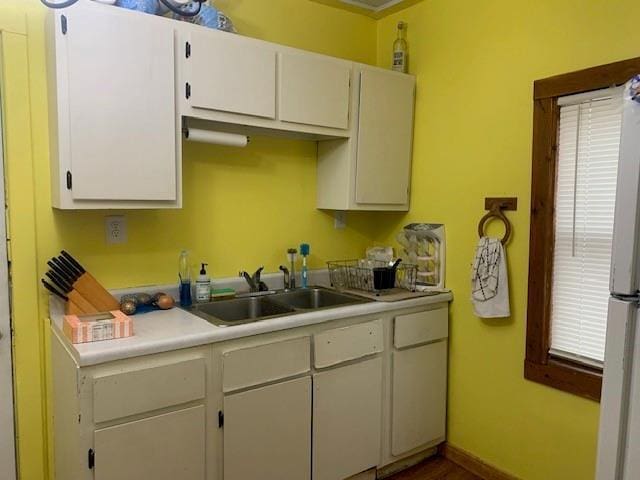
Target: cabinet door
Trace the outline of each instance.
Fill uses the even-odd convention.
[[[203,405],[187,409],[99,430],[94,433],[95,467],[95,480],[141,480],[145,479],[162,480],[205,480],[205,411]]]
[[[356,202],[362,204],[378,204],[401,205],[408,204],[413,132],[413,118],[415,81],[414,77],[381,70],[362,70],[360,74],[360,95],[356,185]]]
[[[311,377],[304,377],[299,379],[227,396],[224,400],[224,480],[301,480],[310,479],[311,467]]]
[[[314,375],[313,438],[313,480],[342,480],[376,466],[380,460],[382,400],[382,359],[378,357],[363,362],[334,369]]]
[[[61,37],[66,53],[68,86],[67,97],[59,94],[58,101],[69,101],[69,132],[73,198],[77,200],[154,200],[163,201],[176,199],[176,134],[174,52],[174,33],[171,24],[163,19],[137,14],[113,8],[95,9],[93,5],[79,5],[63,13],[67,17],[67,33]]]
[[[276,76],[276,51],[259,41],[218,31],[194,31],[191,35],[191,55],[187,60],[191,73],[187,81],[191,84],[191,95],[189,100],[192,107],[270,118],[275,118]]]
[[[447,368],[447,341],[439,342],[405,350],[393,352],[392,419],[392,455],[400,455],[423,445],[445,439],[446,415]]]
[[[279,60],[279,119],[288,122],[344,129],[348,129],[349,115],[351,64],[335,59],[325,58],[317,55],[302,53],[288,53],[280,53]]]

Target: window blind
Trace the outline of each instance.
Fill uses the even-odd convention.
[[[551,354],[587,363],[602,365],[604,356],[614,213],[621,128],[622,88],[616,88],[559,98],[560,112],[556,186],[555,241],[553,265],[551,323]]]

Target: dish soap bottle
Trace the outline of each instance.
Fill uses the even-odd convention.
[[[308,288],[308,275],[307,258],[310,253],[310,244],[300,244],[300,253],[302,257],[301,283],[301,288]]]
[[[405,37],[406,27],[407,27],[406,23],[401,21],[397,26],[397,38],[393,45],[393,55],[392,70],[400,72],[407,73],[408,69],[408,47],[407,42],[404,37]]]
[[[207,264],[202,262],[200,271],[198,277],[196,281],[196,301],[200,303],[206,302],[210,302],[211,292],[211,284],[210,279],[206,271]]]
[[[179,288],[180,298],[180,307],[190,307],[192,304],[191,281],[188,252],[186,250],[182,250],[179,259],[179,272],[180,284]]]

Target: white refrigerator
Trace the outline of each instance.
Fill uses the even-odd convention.
[[[640,297],[640,77],[636,77],[625,86],[616,200],[613,243],[607,330],[596,478],[600,480],[640,480],[640,321],[638,317]]]

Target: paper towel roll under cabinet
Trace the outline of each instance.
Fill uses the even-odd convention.
[[[188,128],[184,130],[184,135],[187,140],[194,142],[205,143],[219,145],[241,147],[246,147],[249,142],[249,137],[244,135],[200,129]]]

